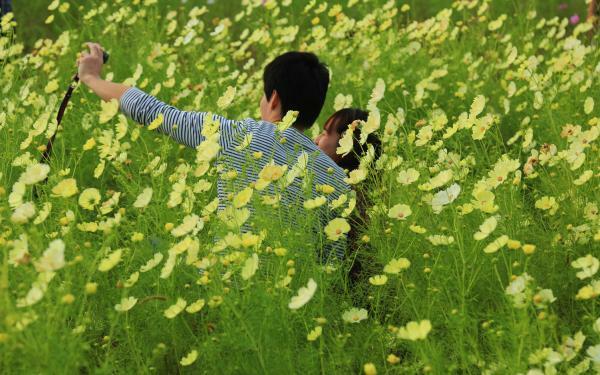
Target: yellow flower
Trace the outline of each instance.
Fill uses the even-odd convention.
[[[387,276],[385,275],[376,275],[374,276],[369,278],[369,283],[376,286],[380,286],[386,284],[388,280]]]
[[[78,191],[76,180],[73,178],[68,178],[63,180],[53,187],[52,192],[53,196],[62,197],[66,198],[75,195]]]
[[[452,170],[448,169],[449,170],[443,170],[433,177],[427,182],[418,186],[419,189],[425,191],[430,191],[442,186],[451,181],[454,175]]]
[[[98,269],[101,272],[107,272],[113,268],[120,262],[122,254],[122,249],[117,249],[109,254],[108,256],[101,260]]]
[[[47,94],[49,94],[57,90],[59,86],[58,84],[58,80],[56,79],[52,79],[54,80],[49,81],[46,86],[45,85],[44,92]]]
[[[388,213],[388,217],[399,220],[404,220],[413,213],[412,212],[411,208],[407,205],[403,204],[397,204],[395,205],[389,209]]]
[[[327,201],[325,196],[318,196],[317,198],[311,199],[306,200],[303,204],[305,209],[313,209],[321,206],[327,202],[325,201]]]
[[[375,365],[372,363],[366,363],[365,365],[364,363],[363,370],[365,375],[376,375],[377,373],[377,371]]]
[[[481,191],[474,192],[473,195],[475,199],[471,201],[473,208],[478,209],[486,213],[492,213],[496,211],[497,207],[494,203],[495,195],[491,191],[487,190],[479,190]]]
[[[298,293],[292,297],[290,303],[289,301],[288,307],[293,310],[298,309],[306,304],[313,296],[316,290],[317,286],[316,282],[310,277],[306,286],[299,288]]]
[[[448,245],[454,243],[454,237],[452,236],[436,235],[432,235],[427,237],[427,238],[433,245],[437,246],[444,245]]]
[[[496,228],[497,224],[497,220],[495,216],[492,216],[488,218],[479,226],[479,231],[474,234],[474,239],[478,241],[482,240],[488,237]]]
[[[122,298],[121,302],[119,304],[115,305],[115,310],[119,312],[124,312],[128,311],[135,306],[138,300],[137,298],[133,297],[124,297],[126,298]]]
[[[95,188],[87,188],[80,194],[78,202],[81,207],[87,210],[93,210],[96,205],[100,202],[101,196],[99,190]]]
[[[192,350],[184,357],[180,360],[180,364],[183,366],[188,366],[192,364],[197,360],[198,354],[197,350]]]
[[[163,313],[166,318],[171,319],[175,318],[176,316],[184,310],[187,305],[187,302],[182,298],[178,298],[176,303],[167,308]]]
[[[205,300],[201,298],[186,307],[186,312],[191,313],[189,314],[195,313],[201,310],[205,305]]]
[[[339,143],[339,147],[336,148],[336,154],[341,155],[341,158],[345,156],[352,150],[353,146],[354,139],[353,138],[353,133],[354,129],[351,125],[344,133],[342,137],[340,138]]]
[[[502,25],[507,16],[504,14],[497,19],[492,21],[488,24],[488,30],[493,31],[498,30]]]
[[[61,298],[61,302],[65,304],[71,304],[74,302],[75,298],[73,294],[69,293],[67,294],[66,294]]]
[[[275,181],[282,177],[287,169],[287,165],[280,166],[280,165],[269,164],[265,165],[259,174],[259,178],[268,181]]]
[[[57,9],[60,4],[60,0],[54,0],[48,5],[47,9],[51,11]]]
[[[336,241],[340,239],[346,233],[350,232],[350,226],[345,218],[335,218],[328,223],[324,229],[325,234],[326,234],[328,239],[332,241]]]
[[[261,237],[250,232],[244,232],[241,236],[241,245],[246,248],[251,247],[258,245],[261,240]]]
[[[349,176],[349,177],[344,179],[344,183],[345,182],[352,185],[357,184],[365,179],[367,175],[367,170],[363,168],[359,167],[360,168],[350,171]]]
[[[282,257],[286,255],[287,253],[287,249],[285,248],[279,247],[274,249],[273,248],[273,252],[278,256]]]
[[[427,231],[427,229],[421,226],[414,224],[412,224],[409,228],[412,232],[420,234],[426,233]]]
[[[507,247],[512,250],[517,250],[517,249],[521,248],[522,245],[520,241],[511,239],[509,239],[507,243]]]
[[[280,132],[284,131],[285,130],[291,126],[295,121],[300,112],[296,111],[289,110],[285,115],[281,121],[277,123],[277,127]]]
[[[432,139],[433,135],[433,129],[431,125],[428,125],[423,127],[418,131],[417,138],[415,145],[419,147],[424,145],[426,144]]]
[[[587,97],[584,102],[584,112],[585,114],[589,114],[593,111],[594,107],[594,99],[591,97]]]
[[[253,189],[250,187],[246,187],[238,193],[235,196],[233,200],[233,206],[238,209],[243,207],[246,206],[252,197],[253,193]]]
[[[146,207],[149,203],[152,197],[153,192],[152,188],[148,187],[147,187],[143,189],[143,191],[137,197],[133,205],[136,208],[142,208]]]
[[[161,113],[160,112],[157,116],[147,127],[148,130],[153,130],[158,128],[163,123],[164,119],[164,115]]]
[[[335,188],[333,186],[325,184],[321,185],[317,185],[317,191],[320,191],[325,194],[330,194],[334,192],[335,190]]]
[[[386,361],[390,364],[396,364],[400,362],[400,358],[392,353],[391,353],[387,356]]]
[[[359,322],[368,318],[368,314],[367,310],[362,308],[360,309],[353,307],[343,312],[342,317],[342,318],[345,322],[352,323],[359,323]]]
[[[429,320],[421,320],[420,322],[412,321],[405,326],[398,329],[397,334],[398,338],[412,341],[421,340],[425,339],[431,330],[432,326]]]
[[[576,299],[581,299],[585,300],[598,297],[600,294],[600,281],[596,280],[597,281],[592,281],[590,284],[583,287],[579,290],[576,296]]]
[[[307,334],[307,340],[310,341],[314,341],[319,337],[321,336],[322,332],[322,328],[321,326],[317,326]]]
[[[409,268],[411,264],[411,262],[406,258],[401,258],[397,259],[393,259],[384,266],[383,272],[390,274],[397,274],[401,272],[401,271]]]
[[[231,86],[228,86],[225,92],[217,101],[217,105],[220,109],[224,109],[230,106],[231,102],[232,103],[236,93],[236,88]]]
[[[593,171],[591,170],[585,170],[577,179],[573,180],[573,182],[574,184],[579,186],[585,184],[593,175]]]
[[[133,273],[132,273],[128,279],[123,283],[123,287],[128,288],[129,288],[136,284],[139,279],[139,272],[137,271]]]
[[[483,95],[479,95],[475,97],[471,106],[469,116],[470,118],[474,118],[478,116],[483,110],[485,106],[486,99]]]
[[[486,253],[494,253],[501,249],[502,247],[506,245],[509,239],[510,238],[506,235],[501,235],[501,236],[497,238],[492,242],[485,247],[483,251]]]
[[[258,268],[259,259],[257,254],[253,252],[252,256],[247,259],[246,260],[243,267],[242,266],[241,275],[242,279],[247,280],[253,276],[256,272]]]
[[[535,252],[536,246],[532,244],[524,244],[522,247],[524,254],[529,255]]]
[[[559,206],[554,197],[552,197],[544,196],[536,201],[535,203],[535,207],[542,210],[549,210],[549,215],[554,215]]]
[[[155,253],[153,257],[143,265],[140,268],[140,272],[146,272],[154,268],[161,262],[164,257],[162,253]]]
[[[109,102],[101,101],[101,111],[99,119],[99,123],[102,124],[107,122],[113,118],[118,112],[119,108],[119,101],[116,99],[111,99]]]
[[[237,151],[241,151],[247,148],[251,143],[253,138],[253,134],[251,133],[246,133],[243,139],[238,146],[235,147],[236,152]]]
[[[241,226],[247,221],[250,216],[250,212],[248,208],[235,209],[235,208],[230,206],[225,209],[220,211],[219,211],[217,215],[222,222],[229,228],[233,229]]]
[[[85,294],[92,295],[90,294],[95,294],[97,291],[98,284],[94,282],[89,282],[85,284]]]
[[[191,233],[194,235],[198,233],[204,226],[204,222],[202,218],[195,214],[190,214],[192,215],[187,215],[183,218],[183,222],[179,225],[171,230],[170,233],[175,237],[179,237],[189,234],[187,233]]]

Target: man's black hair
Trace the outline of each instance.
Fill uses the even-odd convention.
[[[324,104],[329,83],[329,73],[326,65],[320,61],[315,54],[307,52],[287,52],[277,57],[265,67],[263,75],[264,88],[266,99],[270,100],[273,90],[277,90],[281,103],[281,117],[285,115],[290,109],[300,112],[293,126],[302,130],[309,128],[316,120]]]

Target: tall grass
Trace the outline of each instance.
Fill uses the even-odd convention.
[[[516,373],[598,369],[599,333],[597,257],[600,237],[598,209],[598,102],[600,64],[597,36],[582,23],[571,25],[566,17],[583,10],[583,2],[569,2],[568,10],[558,10],[556,2],[475,1],[441,1],[402,3],[374,1],[336,3],[268,1],[216,2],[205,9],[190,2],[146,1],[125,2],[75,2],[47,12],[47,2],[30,1],[35,17],[16,4],[17,38],[9,43],[13,28],[6,24],[0,48],[0,161],[0,368],[3,373],[372,373],[372,364],[379,373]],[[366,107],[380,78],[385,84],[385,95],[376,105],[382,115],[378,133],[384,145],[382,157],[364,167],[369,177],[356,186],[368,192],[368,218],[349,217],[359,232],[355,250],[344,261],[325,265],[318,260],[324,234],[292,230],[276,220],[287,207],[267,207],[254,198],[258,210],[250,222],[259,240],[215,250],[215,237],[232,231],[216,212],[205,211],[215,197],[216,168],[201,177],[194,176],[196,152],[118,116],[100,124],[101,102],[83,86],[76,88],[54,146],[48,183],[39,185],[37,198],[28,185],[21,202],[34,202],[37,215],[22,223],[14,220],[16,184],[29,164],[36,164],[64,89],[72,75],[77,52],[90,40],[99,42],[112,54],[103,74],[118,82],[125,80],[182,109],[215,112],[231,118],[259,117],[263,65],[281,52],[297,49],[315,51],[331,70],[332,78],[326,105],[309,135],[316,135],[342,95],[352,95],[351,106]],[[103,203],[120,191],[120,198],[111,211],[85,210],[74,197],[54,197],[51,188],[70,176],[76,179],[79,192],[97,187]],[[181,241],[170,233],[189,213],[203,217],[205,224],[177,259],[172,274],[162,278],[172,246]],[[40,272],[37,267],[52,239],[64,240],[66,265],[52,272]],[[312,277],[318,286],[313,297],[301,309],[291,310],[287,303]],[[422,340],[403,339],[402,326],[428,319],[432,327]],[[206,305],[196,313],[182,312],[170,319],[164,312],[181,298],[190,305],[202,297]],[[456,183],[461,187],[459,196],[436,213],[431,198]],[[173,184],[185,176],[187,191],[181,204],[168,207]],[[99,270],[100,262],[117,249],[123,249],[120,261],[106,273]],[[260,255],[258,271],[246,280],[240,272],[254,252]],[[343,314],[353,307],[366,310],[369,317],[354,324],[343,319]],[[216,102],[230,85],[238,89],[231,107],[219,108]],[[133,283],[130,277],[158,253],[163,260]],[[149,205],[141,210],[132,205],[146,186],[154,191]],[[398,273],[384,272],[384,267],[400,257],[410,260],[410,266]],[[495,217],[498,225],[482,240],[473,237],[488,218]],[[413,214],[400,221],[390,211],[397,203],[409,205]],[[425,185],[442,171],[452,171],[451,178],[431,190]],[[420,175],[412,184],[403,184],[398,175],[413,167]],[[39,284],[44,296],[36,303],[20,303]],[[587,274],[578,277],[573,262],[588,255]],[[138,298],[134,307],[123,313],[114,307],[128,297]],[[477,201],[480,192],[494,192],[491,207]],[[45,203],[52,203],[48,218],[33,223]],[[181,360],[195,349],[199,356],[187,367]],[[312,342],[306,335],[319,326],[323,333]],[[482,112],[474,115],[473,102],[484,99]],[[209,181],[209,189],[192,190],[198,181]],[[85,231],[84,222],[101,225],[96,232]],[[307,215],[305,229],[317,224],[314,215]],[[478,126],[488,126],[482,138],[475,135]],[[376,274],[388,277],[384,285],[377,285]],[[85,143],[93,137],[97,145],[84,150]],[[41,26],[49,13],[55,16],[48,26]],[[503,166],[501,160],[514,160],[515,168]],[[544,205],[543,197],[555,198],[555,204]],[[360,262],[360,273],[349,273]],[[50,38],[36,40],[41,32]]]

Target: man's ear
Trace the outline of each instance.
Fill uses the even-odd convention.
[[[276,110],[279,105],[280,107],[280,98],[278,93],[277,90],[273,90],[271,94],[271,96],[268,102],[269,103],[269,107],[272,111]]]

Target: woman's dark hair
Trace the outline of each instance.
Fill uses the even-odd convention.
[[[368,220],[366,211],[370,203],[366,190],[360,184],[353,187],[356,193],[356,208],[350,220],[350,224],[351,228],[348,234],[350,252],[346,256],[354,259],[352,266],[349,272],[351,282],[355,282],[363,276],[363,264],[371,263],[371,256],[373,255],[368,252],[358,252],[360,244],[360,226],[364,226]],[[381,142],[378,136],[374,133],[369,134],[365,142],[362,146],[359,141],[361,133],[359,125],[353,132],[353,150],[341,159],[337,164],[341,167],[349,170],[353,170],[359,167],[361,157],[365,155],[368,149],[368,144],[372,145],[375,151],[375,159],[379,158],[381,151]],[[325,131],[330,132],[336,132],[341,136],[355,120],[367,121],[368,117],[368,112],[355,108],[344,108],[334,113],[325,123]]]
[[[359,126],[353,131],[353,150],[342,158],[338,163],[339,166],[350,171],[358,168],[360,159],[367,151],[367,145],[370,144],[374,147],[375,153],[375,158],[379,157],[381,147],[381,143],[377,135],[373,133],[369,134],[365,143],[362,146],[359,141],[361,133]],[[324,125],[327,132],[335,132],[341,136],[355,120],[367,121],[369,113],[357,108],[344,108],[331,115]]]
[[[329,83],[329,72],[326,65],[320,61],[315,54],[307,52],[287,52],[277,57],[266,66],[263,75],[265,97],[270,100],[273,90],[277,90],[278,94],[281,99],[281,115],[283,116],[290,110],[300,111],[294,126],[302,130],[309,128],[316,120],[324,104]]]

